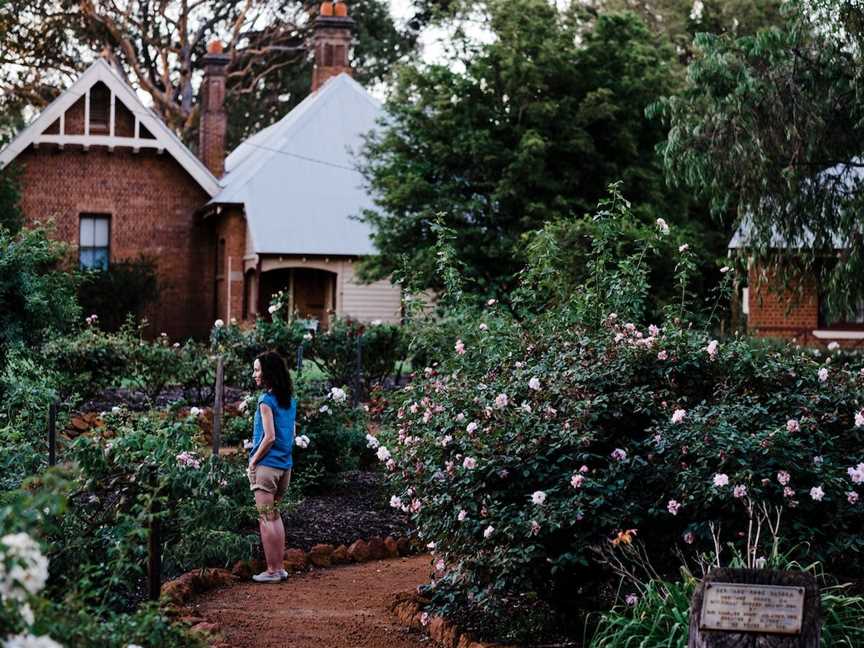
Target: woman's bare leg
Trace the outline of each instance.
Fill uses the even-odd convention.
[[[280,515],[276,508],[273,494],[260,490],[255,490],[256,506],[259,512],[259,523],[268,572],[276,573],[282,570],[285,540],[284,526]]]

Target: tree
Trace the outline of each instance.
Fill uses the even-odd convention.
[[[318,2],[307,0],[265,0],[239,3],[232,0],[195,1],[159,0],[120,0],[116,2],[54,0],[10,0],[0,8],[0,32],[4,32],[2,84],[5,106],[45,105],[80,72],[81,64],[100,52],[152,99],[154,109],[187,143],[194,142],[199,110],[195,95],[203,56],[210,39],[221,39],[230,58],[227,68],[227,104],[236,117],[250,116],[243,120],[233,119],[229,147],[286,112],[309,91],[310,53],[306,48]],[[384,0],[357,0],[350,11],[358,26],[357,45],[352,55],[360,80],[380,80],[390,64],[413,49],[415,34],[397,32]]]
[[[587,0],[581,5],[587,13],[629,10],[635,12],[654,32],[664,34],[674,46],[682,61],[688,61],[693,55],[692,40],[697,33],[727,33],[739,36],[752,34],[763,28],[781,23],[780,9],[782,0],[761,0],[757,3],[750,0]]]
[[[676,63],[670,46],[652,34],[634,14],[602,14],[587,33],[571,13],[560,12],[543,0],[519,0],[515,3],[489,2],[489,26],[495,40],[478,48],[463,42],[464,53],[458,65],[408,66],[402,69],[387,105],[387,126],[369,140],[365,173],[378,205],[361,216],[375,228],[374,240],[380,254],[368,260],[362,270],[367,278],[385,277],[407,264],[423,285],[437,287],[434,224],[438,220],[456,233],[456,248],[477,293],[507,291],[521,266],[522,234],[542,227],[545,222],[582,217],[605,192],[610,181],[623,179],[622,192],[631,199],[642,219],[686,217],[686,200],[680,192],[668,191],[653,147],[666,136],[662,124],[645,119],[644,107],[676,87]]]
[[[864,292],[859,276],[864,267],[864,255],[860,212],[864,193],[862,146],[864,139],[864,81],[860,72],[864,63],[864,9],[846,0],[803,0],[787,3],[784,24],[746,37],[700,34],[695,41],[699,52],[689,66],[686,86],[656,106],[655,112],[663,112],[670,125],[669,136],[660,148],[670,180],[707,198],[715,215],[734,214],[738,220],[745,219],[751,235],[751,254],[772,264],[787,253],[778,247],[795,247],[800,264],[784,264],[784,275],[801,270],[816,275],[821,284],[831,287],[830,305],[835,312],[848,309]],[[838,246],[842,249],[836,261],[825,262]]]

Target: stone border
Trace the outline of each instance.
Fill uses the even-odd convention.
[[[422,610],[430,602],[412,591],[396,595],[394,602],[390,606],[390,610],[401,624],[419,632],[426,634],[439,646],[446,648],[517,648],[515,647],[476,640],[471,634],[462,631],[454,624],[439,615],[430,615]]]
[[[318,544],[313,546],[309,552],[294,548],[285,549],[283,568],[290,573],[302,572],[312,568],[326,568],[335,565],[376,560],[396,558],[414,553],[416,548],[410,539],[406,537],[395,538],[390,536],[384,539],[376,536],[368,540],[358,539],[348,547],[344,545]],[[161,588],[161,595],[169,606],[180,608],[195,596],[236,581],[249,580],[253,574],[264,570],[266,566],[262,560],[244,560],[236,562],[231,570],[211,568],[207,568],[190,571],[173,580],[164,583]]]

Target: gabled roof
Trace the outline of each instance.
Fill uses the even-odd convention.
[[[101,56],[65,91],[50,104],[0,152],[0,168],[4,168],[31,144],[71,144],[88,146],[129,147],[134,149],[151,148],[168,152],[211,197],[219,190],[218,181],[154,112],[145,106],[131,87]],[[45,134],[46,129],[63,116],[79,98],[87,94],[94,85],[101,81],[108,87],[116,100],[122,102],[128,110],[134,114],[136,122],[136,137],[117,137],[109,135],[86,135]],[[138,137],[138,125],[150,132],[154,139]]]
[[[376,123],[383,114],[382,106],[362,86],[344,73],[329,80],[317,91],[310,95],[278,122],[248,138],[227,157],[221,191],[212,199],[211,204],[243,204],[255,254],[367,255],[374,253],[370,226],[352,218],[373,205],[357,167],[358,157],[364,144],[363,135],[376,128]]]

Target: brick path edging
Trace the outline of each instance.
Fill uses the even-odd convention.
[[[494,643],[478,641],[473,636],[466,632],[462,632],[457,626],[441,616],[425,613],[423,609],[429,601],[412,592],[408,592],[396,596],[394,602],[390,605],[390,610],[401,624],[428,635],[437,645],[446,648],[516,648]]]
[[[325,568],[335,565],[401,557],[416,552],[416,547],[408,537],[388,538],[373,537],[368,540],[358,539],[349,546],[342,545],[320,544],[314,545],[308,552],[295,548],[286,548],[283,561],[284,569],[289,572],[299,572],[314,568]],[[170,606],[182,606],[194,596],[233,582],[250,579],[253,574],[264,570],[266,566],[262,560],[240,560],[231,569],[207,568],[197,569],[186,573],[175,579],[163,584],[161,590],[162,599]]]

